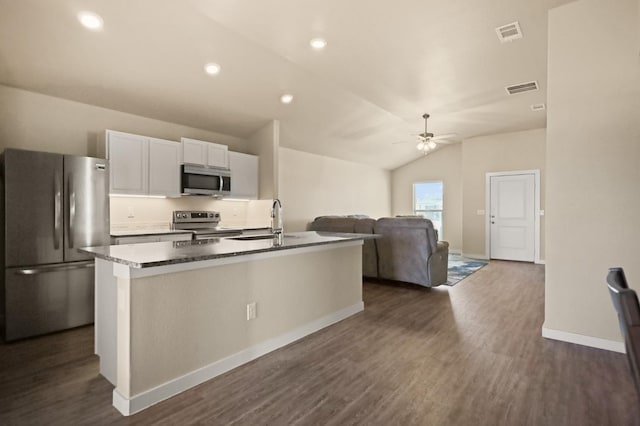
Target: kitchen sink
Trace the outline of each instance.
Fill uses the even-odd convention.
[[[259,234],[257,235],[251,235],[232,237],[228,237],[227,239],[243,241],[261,240],[266,239],[271,239],[275,238],[274,234]],[[298,236],[288,234],[284,234],[285,239],[286,238],[298,238]]]

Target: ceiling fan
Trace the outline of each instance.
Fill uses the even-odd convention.
[[[449,139],[457,135],[455,133],[436,136],[432,133],[428,132],[427,125],[427,121],[430,116],[427,112],[422,116],[425,121],[425,125],[424,132],[419,134],[415,135],[419,140],[418,144],[416,146],[417,149],[422,152],[426,155],[430,151],[436,148],[438,143],[450,143]],[[396,142],[396,144],[401,143],[407,143],[405,142]]]

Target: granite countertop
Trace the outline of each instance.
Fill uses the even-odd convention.
[[[191,231],[187,230],[179,230],[157,229],[151,229],[143,230],[137,229],[139,230],[117,231],[111,231],[110,236],[115,237],[138,236],[163,235],[170,234],[191,234]]]
[[[309,231],[307,232],[285,233],[282,245],[277,245],[274,239],[254,239],[250,236],[240,237],[246,239],[242,240],[232,239],[239,237],[219,238],[170,242],[158,242],[81,248],[80,250],[91,254],[98,258],[127,265],[134,268],[146,268],[172,264],[192,262],[259,253],[350,241],[377,238],[376,234],[337,233]]]

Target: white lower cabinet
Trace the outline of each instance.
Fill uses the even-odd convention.
[[[228,152],[229,160],[229,166],[231,174],[231,193],[229,198],[254,199],[258,199],[258,156],[230,151]]]
[[[171,197],[180,197],[180,165],[181,143],[120,132],[107,130],[106,134],[107,152],[110,168],[110,194],[157,195]]]

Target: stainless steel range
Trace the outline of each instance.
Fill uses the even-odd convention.
[[[241,235],[243,230],[222,227],[218,226],[221,219],[219,212],[213,211],[174,211],[172,221],[173,230],[187,230],[193,232],[193,240],[200,240],[212,238],[216,238]]]

